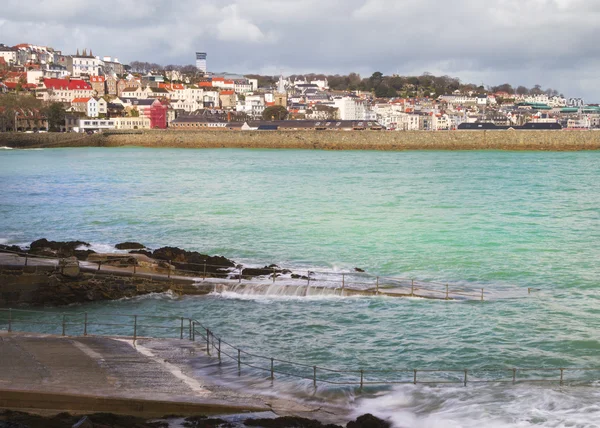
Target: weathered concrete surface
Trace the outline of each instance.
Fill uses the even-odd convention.
[[[533,150],[570,151],[600,149],[600,131],[440,131],[436,132],[420,131],[393,132],[389,131],[355,131],[349,132],[325,131],[190,131],[154,130],[136,134],[126,134],[112,135],[96,134],[92,135],[47,133],[43,134],[0,133],[0,145],[18,148],[51,147],[114,147],[127,146],[193,148],[254,148],[273,149],[277,148],[300,149],[349,150]]]
[[[135,348],[131,341],[101,337],[64,337],[0,333],[0,407],[16,409],[45,409],[78,412],[94,412],[105,411],[147,417],[154,417],[169,414],[216,414],[271,410],[282,415],[293,414],[328,420],[333,417],[330,409],[328,413],[315,411],[315,407],[288,399],[260,396],[211,384],[209,380],[200,378],[194,368],[215,363],[202,353],[203,344],[181,340],[138,340]],[[333,418],[339,420],[346,416],[342,413]]]

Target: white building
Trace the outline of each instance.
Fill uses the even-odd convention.
[[[67,68],[73,77],[79,77],[83,75],[92,76],[96,76],[100,75],[104,65],[103,61],[96,57],[89,55],[76,55],[68,58]]]
[[[351,97],[341,97],[334,99],[334,106],[339,110],[339,116],[340,120],[366,120],[367,113],[366,115],[365,101]]]

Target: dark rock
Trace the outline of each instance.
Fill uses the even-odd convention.
[[[391,424],[389,422],[376,417],[371,414],[366,414],[359,417],[354,421],[348,422],[345,428],[390,428]]]
[[[96,254],[96,252],[92,250],[75,250],[73,253],[73,254],[77,259],[82,261],[86,261],[89,255],[92,254]]]
[[[193,416],[186,418],[183,424],[184,427],[193,428],[201,428],[224,427],[233,427],[233,425],[226,421],[218,418],[208,418],[202,414],[198,416]]]
[[[198,272],[204,272],[205,268],[208,276],[212,276],[223,277],[226,273],[228,268],[232,268],[236,266],[234,262],[222,256],[209,256],[193,251],[188,251],[180,249],[176,247],[165,247],[155,250],[152,254],[152,258],[168,261],[179,270]]]
[[[291,277],[293,279],[297,279],[308,280],[309,278],[309,277],[302,275],[296,274],[292,274]]]
[[[253,426],[267,428],[343,428],[340,426],[331,424],[325,425],[318,421],[300,417],[292,416],[285,416],[272,419],[263,418],[259,419],[248,419],[243,422],[247,426]]]
[[[90,244],[82,241],[67,241],[63,242],[57,241],[49,241],[44,238],[32,242],[30,246],[30,253],[46,255],[50,253],[59,257],[70,257],[74,255],[75,249],[81,246],[90,246]]]
[[[136,242],[123,242],[125,243],[120,243],[115,245],[115,248],[121,250],[140,250],[146,248],[144,245]]]
[[[25,252],[24,250],[19,247],[15,245],[10,246],[4,245],[0,245],[0,250],[6,250],[12,252],[21,253]]]
[[[364,273],[365,271],[363,269],[356,267],[353,269],[357,272],[359,272]]]
[[[129,251],[130,254],[140,254],[144,255],[148,257],[152,257],[153,255],[151,251],[143,250],[132,250],[134,251]]]
[[[85,419],[81,416],[75,416],[68,413],[60,413],[54,416],[47,417],[38,415],[15,411],[5,410],[0,410],[0,428],[59,428],[72,427],[81,422],[89,422],[89,425],[81,425],[81,427],[87,426],[91,426],[99,428],[167,428],[168,424],[164,422],[148,422],[144,419],[138,417],[118,415],[107,413],[99,413],[88,415]]]
[[[266,266],[262,268],[244,268],[242,271],[242,277],[247,277],[264,276],[271,275],[275,272],[276,273],[280,271],[269,266]]]

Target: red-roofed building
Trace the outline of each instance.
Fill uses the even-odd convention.
[[[97,117],[102,114],[106,114],[107,110],[107,103],[103,98],[83,97],[72,99],[71,106],[73,111],[84,113],[90,118]]]
[[[180,83],[159,83],[159,86],[157,86],[161,89],[176,90],[183,90],[185,89],[185,85]]]
[[[216,77],[212,77],[212,86],[225,89],[229,89],[234,90],[235,88],[235,82],[232,80],[227,80],[223,78]]]
[[[97,96],[104,96],[106,92],[105,81],[105,77],[103,76],[90,76],[90,84],[92,88],[95,92]]]
[[[76,98],[88,98],[94,96],[92,87],[86,82],[82,80],[65,78],[67,79],[43,79],[43,87],[38,89],[37,94],[37,98],[45,101],[64,102],[70,102]]]

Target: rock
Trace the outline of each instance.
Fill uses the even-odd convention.
[[[47,255],[50,253],[59,257],[70,257],[74,255],[76,248],[84,246],[90,247],[90,244],[82,241],[67,241],[63,242],[57,241],[49,241],[44,238],[42,238],[31,243],[29,252],[33,254],[38,254]]]
[[[246,419],[243,423],[247,426],[253,426],[267,428],[343,428],[340,426],[331,424],[325,425],[318,421],[300,417],[292,416],[285,416],[272,419],[263,418],[259,419]]]
[[[233,427],[233,425],[226,421],[218,418],[207,418],[207,416],[202,415],[196,416],[187,417],[183,423],[183,426],[187,428],[198,428],[221,427]]]
[[[359,272],[364,273],[365,271],[363,269],[356,267],[354,268],[355,272]]]
[[[95,254],[96,252],[92,250],[75,250],[74,253],[74,255],[78,260],[85,261],[87,260],[90,254]]]
[[[20,253],[24,253],[25,251],[19,247],[15,245],[10,246],[4,245],[0,245],[0,250],[6,250],[12,252]]]
[[[345,428],[390,428],[391,424],[389,422],[376,417],[371,414],[366,414],[359,417],[354,421],[348,422]]]
[[[172,265],[181,270],[197,272],[204,272],[205,267],[208,276],[212,276],[223,277],[227,272],[227,268],[232,268],[236,266],[234,262],[222,256],[209,256],[196,252],[183,250],[176,247],[163,247],[156,250],[152,253],[152,257],[166,261],[170,261]]]
[[[72,278],[76,278],[80,274],[80,270],[79,263],[76,257],[72,257],[67,259],[63,259],[59,261],[59,267],[62,275]]]
[[[136,257],[130,254],[103,253],[102,253],[96,253],[88,255],[87,261],[96,263],[100,262],[104,265],[119,267],[128,267],[133,266],[138,264]]]
[[[310,278],[307,276],[296,274],[292,274],[291,277],[293,279],[298,279],[307,280]]]
[[[150,257],[154,256],[153,255],[151,251],[143,250],[132,250],[134,251],[129,251],[129,254],[139,254],[144,255],[150,258]]]
[[[121,250],[140,250],[146,248],[146,246],[142,244],[135,242],[123,242],[125,243],[120,243],[115,245],[115,248]]]

